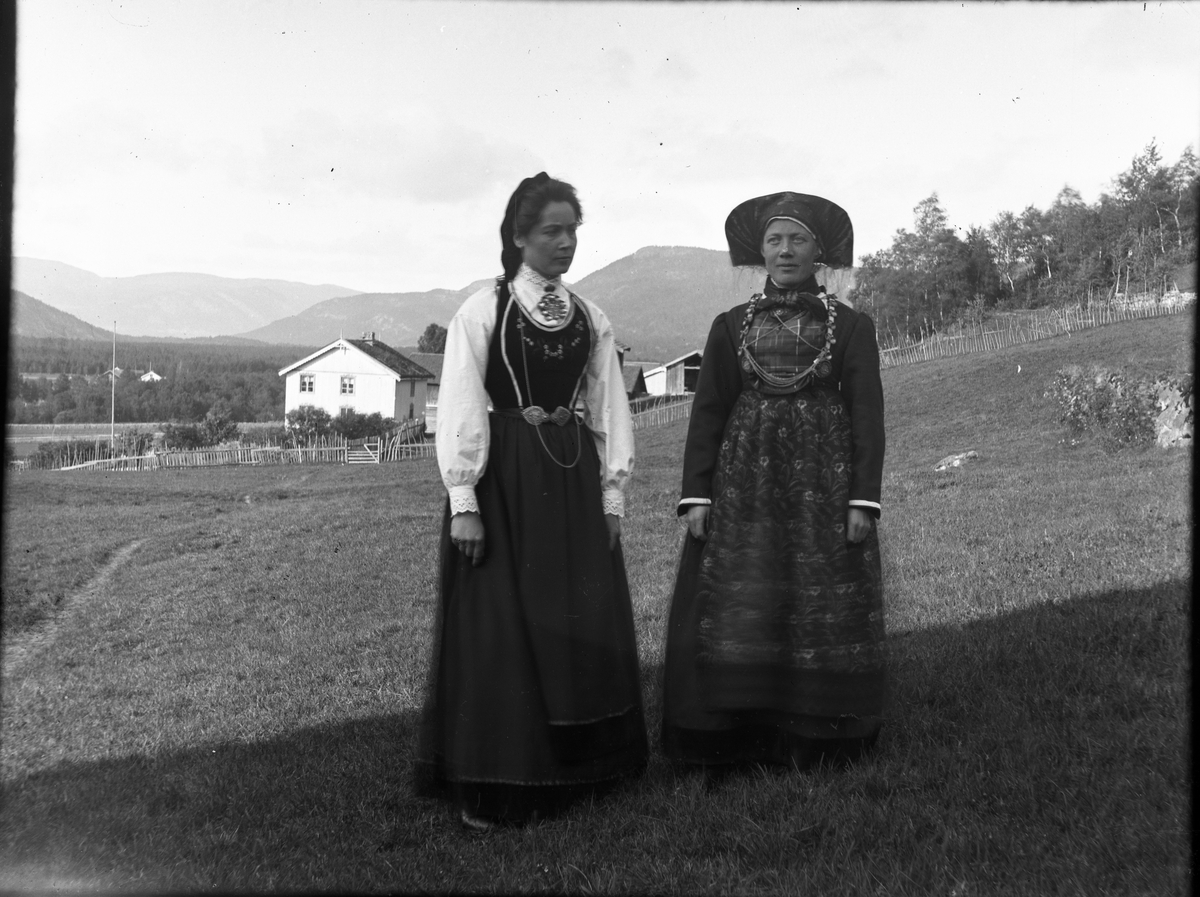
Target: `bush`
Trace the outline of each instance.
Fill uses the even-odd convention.
[[[199,448],[207,444],[201,425],[171,422],[164,425],[162,431],[162,444],[166,449],[189,450]]]
[[[307,441],[327,436],[331,430],[332,424],[332,417],[324,410],[307,404],[287,413],[285,420],[285,426],[297,441]]]
[[[209,446],[218,445],[228,441],[235,441],[240,435],[237,423],[230,419],[229,415],[216,412],[210,410],[199,426],[201,435],[204,440],[204,445]]]
[[[66,466],[83,463],[108,456],[106,444],[101,450],[98,441],[72,440],[60,440],[40,442],[35,452],[28,457],[27,465],[33,469],[56,469]]]
[[[1047,396],[1055,398],[1060,410],[1059,421],[1067,425],[1072,443],[1078,442],[1086,433],[1096,435],[1118,446],[1151,444],[1155,437],[1155,423],[1159,410],[1153,385],[1145,379],[1132,377],[1123,371],[1111,371],[1094,365],[1086,369],[1076,365],[1070,365],[1056,372]]]
[[[154,442],[154,434],[136,430],[116,432],[112,455],[134,457],[148,454],[152,449]]]
[[[278,446],[292,445],[293,439],[293,433],[284,425],[275,424],[266,426],[260,425],[240,427],[240,441],[245,445],[263,446],[267,445]]]
[[[391,418],[383,418],[378,412],[367,415],[348,409],[343,409],[333,421],[332,426],[337,433],[348,440],[357,440],[371,438],[381,438],[396,428],[396,421]]]

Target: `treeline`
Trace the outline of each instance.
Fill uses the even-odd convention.
[[[317,347],[286,346],[257,343],[227,344],[204,341],[122,341],[118,335],[115,364],[123,370],[154,371],[164,377],[174,374],[207,375],[215,373],[272,373],[312,353]],[[15,343],[9,368],[19,373],[41,373],[92,376],[102,375],[112,367],[113,345],[107,341],[48,338],[19,337]]]
[[[1174,165],[1165,165],[1153,141],[1113,183],[1113,190],[1089,206],[1071,186],[1065,186],[1047,211],[1030,205],[1019,214],[1004,210],[988,226],[971,226],[961,238],[950,224],[936,192],[916,206],[913,231],[898,230],[890,248],[862,258],[852,299],[856,307],[872,314],[881,333],[911,338],[960,323],[975,323],[995,308],[1033,308],[1108,300],[1141,294],[1157,297],[1176,288],[1179,279],[1192,277],[1197,256],[1197,210],[1200,199],[1200,164],[1189,146]]]
[[[112,365],[112,344],[103,342],[44,338],[20,338],[14,341],[8,380],[8,421],[12,423],[87,423],[108,421],[114,407],[117,423],[175,421],[187,423],[204,421],[208,416],[239,422],[283,420],[285,383],[277,371],[311,353],[312,348],[262,345],[254,346],[178,343],[130,343],[117,345],[117,367],[123,371],[116,381],[114,406],[108,372]],[[164,379],[145,383],[139,375],[151,369]],[[58,375],[51,378],[25,379],[20,374],[45,373]]]

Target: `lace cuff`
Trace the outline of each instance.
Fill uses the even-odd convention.
[[[451,515],[467,512],[479,512],[474,486],[457,486],[448,489]]]
[[[622,490],[615,488],[604,489],[602,502],[604,514],[612,514],[619,517],[624,517],[624,496]]]

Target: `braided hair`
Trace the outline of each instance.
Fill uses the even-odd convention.
[[[577,223],[582,223],[583,218],[582,209],[574,187],[570,183],[552,178],[544,171],[522,181],[512,195],[508,203],[500,229],[502,245],[501,259],[503,274],[498,280],[502,289],[507,290],[508,282],[515,277],[523,258],[522,250],[515,242],[515,236],[528,234],[536,224],[544,208],[552,202],[566,202],[573,208]]]

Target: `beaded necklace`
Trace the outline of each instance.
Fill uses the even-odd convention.
[[[834,333],[838,304],[835,296],[829,297],[825,327],[825,337],[824,344],[809,367],[790,376],[782,376],[769,372],[761,366],[753,354],[747,340],[758,304],[763,298],[763,293],[756,293],[750,298],[741,328],[739,352],[744,370],[753,374],[769,387],[784,390],[800,387],[811,377],[826,378],[832,371],[831,356],[836,339]],[[799,340],[811,346],[802,336],[796,334]]]

